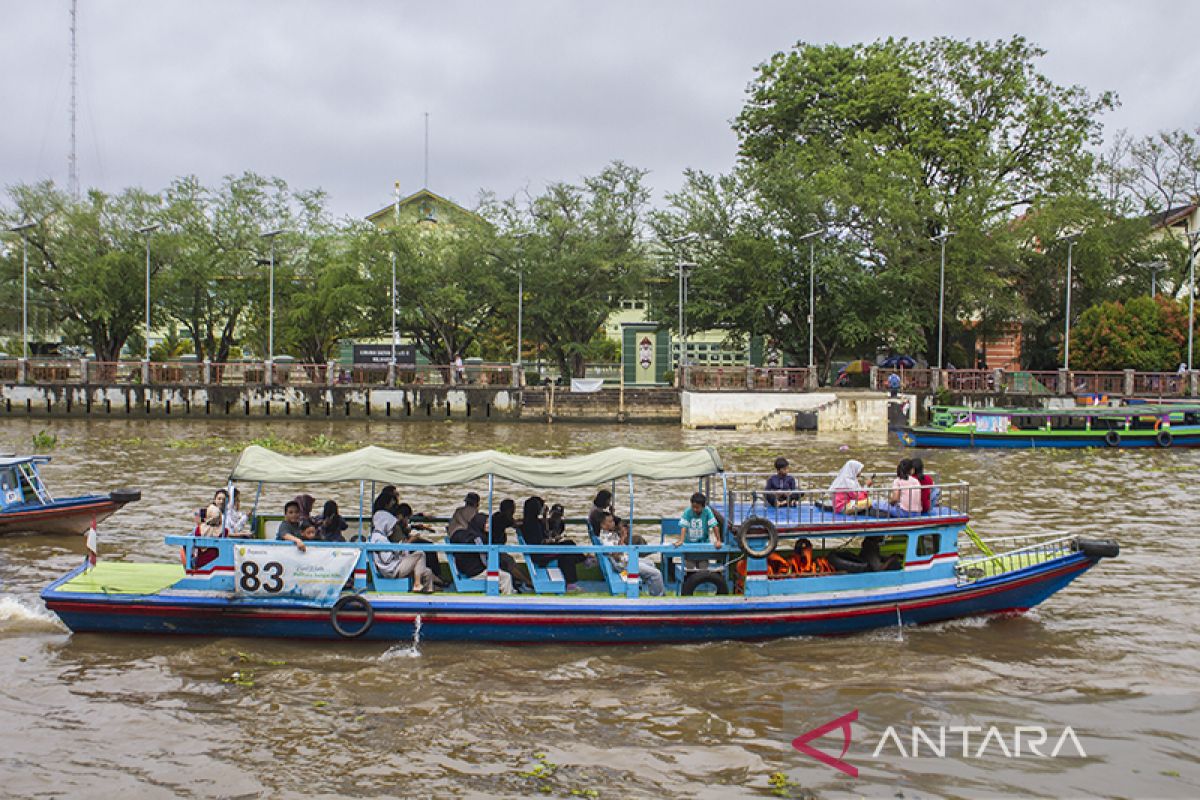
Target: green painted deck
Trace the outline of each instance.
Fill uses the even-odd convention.
[[[60,592],[111,594],[146,595],[154,594],[170,586],[184,577],[183,566],[177,563],[129,563],[100,561],[94,568],[77,576],[58,588]]]

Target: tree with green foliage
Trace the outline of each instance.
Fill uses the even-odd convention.
[[[1092,306],[1083,313],[1071,332],[1072,367],[1085,370],[1114,370],[1131,369],[1148,372],[1173,371],[1185,357],[1187,326],[1187,311],[1181,304],[1161,296],[1155,299],[1141,295],[1126,302],[1111,301]]]
[[[396,256],[398,330],[411,338],[417,348],[432,364],[450,365],[456,356],[471,355],[492,323],[497,304],[501,302],[502,282],[496,257],[495,231],[482,219],[445,226],[417,225],[383,229],[365,225],[357,230],[356,254],[369,287],[363,300],[369,328],[378,334],[391,333],[391,258]]]
[[[643,242],[649,191],[644,184],[645,172],[617,161],[577,184],[561,182],[550,184],[542,194],[524,201],[513,199],[486,210],[505,234],[498,260],[506,275],[504,316],[514,320],[517,270],[523,272],[526,297],[524,307],[525,335],[528,341],[539,343],[557,364],[563,378],[583,377],[588,356],[597,352],[596,338],[609,316],[620,307],[621,300],[642,295],[650,261]]]
[[[1012,221],[1050,198],[1088,195],[1093,164],[1086,148],[1099,138],[1098,114],[1115,102],[1108,93],[1092,99],[1083,88],[1057,86],[1035,68],[1043,52],[1019,36],[1006,41],[976,42],[939,38],[925,42],[891,39],[864,45],[800,45],[761,64],[735,128],[739,136],[742,179],[761,199],[754,205],[769,211],[770,230],[782,219],[793,230],[823,228],[847,246],[865,283],[883,299],[871,325],[880,345],[937,351],[939,246],[930,239],[948,229],[956,233],[948,245],[945,315],[948,341],[962,329],[957,321],[977,317],[985,308],[993,320],[1023,317],[1019,235]]]
[[[136,231],[155,219],[161,210],[158,196],[132,188],[112,196],[94,189],[77,201],[48,181],[36,184],[18,184],[9,190],[12,207],[3,211],[2,222],[7,228],[30,220],[35,226],[28,231],[30,297],[53,311],[66,343],[88,343],[99,361],[116,362],[128,338],[144,323],[145,273],[144,238]],[[3,263],[9,280],[19,285],[22,255],[17,247]],[[151,275],[160,271],[164,258],[152,250]]]

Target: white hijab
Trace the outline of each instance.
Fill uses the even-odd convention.
[[[847,461],[840,470],[830,486],[828,491],[861,491],[863,489],[858,480],[858,476],[863,468],[863,463],[853,459]]]

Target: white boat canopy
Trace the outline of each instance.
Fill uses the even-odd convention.
[[[243,451],[234,466],[229,480],[268,483],[301,483],[367,481],[407,486],[431,486],[464,484],[483,477],[492,476],[539,488],[566,488],[598,485],[629,476],[660,480],[704,477],[724,471],[719,455],[713,447],[686,451],[652,451],[627,448],[613,448],[589,454],[559,458],[544,458],[513,455],[490,450],[451,456],[441,456],[403,453],[373,446],[342,454],[327,456],[286,456],[254,444]]]

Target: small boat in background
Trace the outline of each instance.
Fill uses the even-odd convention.
[[[1052,448],[1107,447],[1155,447],[1160,448],[1200,446],[1200,403],[1143,404],[1121,406],[1085,406],[1063,409],[1051,409],[933,406],[928,425],[903,428],[897,432],[901,443],[911,447]]]
[[[0,456],[0,534],[23,532],[63,534],[82,534],[94,524],[102,521],[127,504],[141,499],[140,491],[126,489],[113,491],[108,494],[93,494],[57,499],[52,496],[41,477],[40,465],[50,462],[49,456]]]

